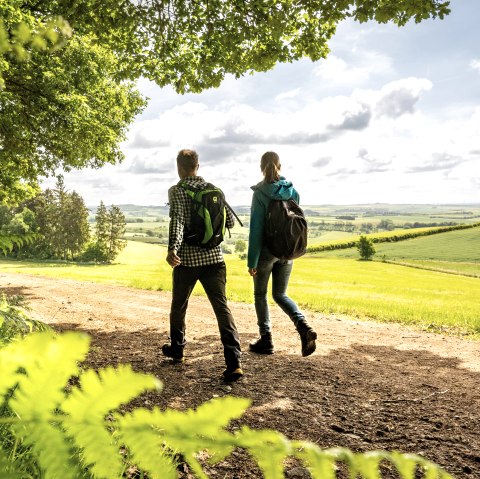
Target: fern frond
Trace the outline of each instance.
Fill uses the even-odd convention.
[[[30,244],[39,237],[39,233],[26,233],[23,235],[0,235],[0,250],[6,255],[12,251],[14,246],[20,247],[26,244]]]
[[[150,415],[151,411],[143,409],[140,411],[147,411],[145,417],[141,419],[142,414],[128,415],[121,418],[119,425],[119,440],[128,446],[128,450],[133,461],[142,471],[147,472],[152,479],[176,479],[177,475],[175,465],[168,455],[169,451],[165,451],[165,445],[162,436],[149,425],[147,419]]]
[[[43,418],[33,418],[26,422],[25,420],[21,423],[13,425],[12,429],[16,436],[22,439],[24,445],[32,447],[32,452],[36,457],[40,466],[44,472],[45,479],[73,479],[78,475],[72,459],[73,454],[68,442],[64,434],[59,428],[52,425]]]
[[[391,453],[386,453],[390,462],[394,464],[401,478],[402,479],[414,479],[417,466],[418,464],[425,470],[424,479],[453,479],[452,476],[437,465],[427,460],[420,456],[412,454],[406,454],[395,451]]]
[[[58,336],[51,333],[40,333],[26,338],[26,340],[16,344],[18,350],[14,349],[13,359],[25,370],[26,374],[17,374],[18,388],[14,397],[10,402],[10,407],[21,417],[45,417],[58,407],[65,397],[64,389],[68,380],[73,376],[78,374],[78,362],[84,359],[88,351],[89,340],[88,336],[75,333],[66,333]],[[26,347],[31,347],[30,351],[25,351]]]
[[[33,320],[23,311],[27,308],[21,296],[6,297],[8,296],[0,294],[0,343],[8,343],[14,338],[20,336],[36,331],[47,331],[52,329],[42,321]]]
[[[31,446],[33,454],[37,457],[40,467],[45,470],[45,478],[55,477],[70,478],[75,477],[75,470],[72,466],[71,458],[72,454],[66,437],[59,427],[54,425],[55,419],[55,411],[64,399],[64,388],[69,378],[78,373],[78,361],[84,358],[88,350],[89,338],[74,332],[56,336],[51,333],[40,333],[28,337],[23,341],[11,344],[1,351],[0,365],[6,365],[10,381],[0,384],[4,390],[17,385],[12,398],[7,403],[9,407],[19,418],[21,422],[12,426],[12,430],[16,436],[22,440],[24,445]]]
[[[13,243],[11,239],[7,237],[0,237],[0,248],[2,251],[4,255],[6,255],[12,251],[13,247]]]
[[[336,479],[336,471],[335,467],[337,456],[320,449],[315,443],[296,441],[291,444],[294,450],[294,456],[302,460],[307,467],[313,479]]]
[[[169,450],[181,453],[191,468],[199,478],[206,478],[195,456],[199,451],[208,450],[213,462],[217,462],[229,455],[235,445],[235,437],[224,429],[232,420],[241,416],[250,403],[249,399],[244,399],[227,396],[223,398],[217,398],[202,405],[195,410],[188,410],[184,412],[172,410],[161,411],[156,408],[154,410],[138,409],[118,419],[119,431],[124,442],[139,462],[138,455],[134,452],[139,450],[138,443],[144,444],[147,440],[143,435],[142,431],[147,431],[146,435],[151,441],[152,435],[152,427],[157,438],[154,448],[158,456],[164,443]],[[143,460],[140,466],[151,473],[158,473],[159,469],[149,469]]]
[[[22,479],[23,472],[16,468],[16,465],[10,460],[5,452],[0,449],[0,477],[3,479]]]
[[[253,430],[247,427],[243,427],[240,431],[236,433],[237,443],[240,447],[247,449],[250,454],[255,458],[258,465],[262,471],[265,479],[284,479],[284,470],[283,463],[285,459],[293,453],[292,443],[284,436],[279,432],[271,430]]]
[[[3,373],[0,377],[0,396],[4,395],[9,389],[22,382],[25,388],[17,398],[21,409],[27,411],[32,411],[32,405],[29,401],[37,402],[38,398],[42,398],[42,407],[46,407],[46,399],[50,397],[49,408],[55,407],[54,402],[58,403],[63,396],[63,388],[70,377],[78,374],[77,362],[83,360],[88,352],[89,340],[87,336],[76,333],[67,333],[57,336],[50,332],[43,332],[28,336],[23,340],[9,344],[0,350],[0,369]],[[20,367],[24,372],[19,372]],[[24,395],[30,395],[29,399]]]
[[[141,393],[150,390],[157,390],[161,388],[161,384],[155,377],[134,372],[129,365],[123,365],[116,369],[110,367],[97,372],[89,370],[80,377],[81,388],[74,388],[70,395],[63,403],[62,410],[69,415],[63,423],[68,433],[73,438],[76,445],[82,449],[81,455],[86,466],[91,465],[92,474],[96,477],[120,477],[123,465],[112,435],[105,427],[105,416],[111,411],[128,402]]]

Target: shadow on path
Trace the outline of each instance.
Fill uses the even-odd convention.
[[[247,346],[253,335],[241,335],[245,379],[228,387],[222,382],[220,376],[224,366],[222,349],[218,335],[198,335],[188,343],[186,350],[187,361],[181,365],[174,365],[160,354],[160,346],[169,339],[157,330],[145,329],[133,332],[118,331],[108,332],[83,328],[92,336],[92,350],[87,361],[90,367],[98,368],[125,362],[131,363],[135,370],[153,374],[163,381],[164,389],[160,394],[146,394],[133,402],[138,406],[184,409],[197,406],[213,397],[229,394],[252,399],[252,405],[243,418],[231,427],[245,424],[255,428],[275,428],[292,439],[308,439],[323,447],[345,446],[357,450],[385,449],[420,454],[441,465],[457,478],[480,478],[480,374],[460,367],[459,360],[439,356],[426,351],[409,350],[405,351],[385,346],[354,345],[331,352],[325,356],[315,354],[307,359],[298,355],[279,353],[267,357],[247,352]],[[211,478],[259,478],[259,472],[240,451],[208,471]],[[77,324],[61,324],[53,325],[58,330],[79,329]],[[397,477],[386,472],[385,477]]]

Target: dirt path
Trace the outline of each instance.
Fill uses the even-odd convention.
[[[192,297],[187,320],[188,330],[187,362],[183,365],[171,365],[159,352],[168,335],[169,293],[144,291],[117,286],[13,274],[0,273],[0,292],[24,295],[32,308],[32,316],[54,326],[57,330],[74,329],[88,331],[94,346],[88,364],[96,368],[128,361],[138,370],[154,374],[164,382],[164,392],[141,397],[139,404],[182,409],[195,406],[213,397],[228,394],[251,398],[253,404],[241,422],[252,427],[275,428],[291,438],[311,440],[322,447],[345,446],[356,450],[393,449],[420,454],[442,465],[457,478],[480,478],[480,342],[432,334],[398,325],[363,321],[330,315],[310,314],[309,319],[319,334],[317,352],[307,359],[299,355],[300,341],[289,319],[278,309],[272,308],[276,354],[265,358],[248,352],[248,343],[256,337],[256,321],[253,306],[236,303],[230,304],[241,335],[245,379],[229,387],[219,380],[224,364],[216,323],[209,304],[202,298]],[[239,479],[260,477],[260,473],[246,455],[238,450],[226,461],[206,471],[213,478]],[[298,468],[292,468],[288,477],[297,477]]]

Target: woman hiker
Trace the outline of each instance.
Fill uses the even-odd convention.
[[[268,283],[271,275],[272,279],[272,295],[274,300],[293,322],[300,336],[302,356],[309,356],[315,351],[317,334],[307,322],[304,315],[293,300],[287,296],[286,292],[294,261],[280,259],[274,256],[265,244],[264,237],[265,222],[269,204],[273,200],[286,200],[293,199],[298,205],[299,195],[291,183],[279,174],[281,166],[278,154],[274,152],[267,152],[262,156],[260,167],[265,178],[251,189],[254,191],[252,200],[248,252],[248,270],[254,281],[254,290],[255,306],[260,337],[249,345],[250,351],[261,354],[273,354],[274,350],[267,298]]]

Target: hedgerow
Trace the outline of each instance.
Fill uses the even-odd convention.
[[[417,229],[413,230],[404,230],[401,232],[388,232],[365,235],[368,238],[374,243],[393,242],[401,241],[411,239],[418,237],[448,232],[450,231],[466,229],[472,228],[480,226],[480,223],[475,223],[473,224],[464,224],[460,225]],[[314,245],[307,247],[307,253],[313,253],[332,250],[352,248],[358,246],[359,238],[349,240],[340,240],[323,244]]]

